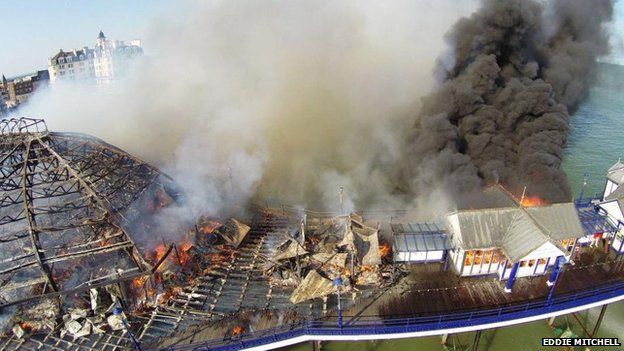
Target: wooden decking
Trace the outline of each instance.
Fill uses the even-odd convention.
[[[345,312],[345,315],[361,317],[414,315],[416,316],[451,313],[467,310],[493,308],[547,297],[550,290],[546,283],[549,274],[535,277],[517,278],[512,293],[504,293],[505,281],[499,281],[496,276],[464,278],[459,279],[453,272],[442,270],[442,264],[414,264],[407,266],[408,274],[396,285],[385,292],[374,301],[362,302]],[[574,292],[606,284],[613,281],[624,281],[624,255],[616,259],[615,254],[605,255],[603,248],[585,248],[574,266],[566,265],[556,286],[555,295]]]

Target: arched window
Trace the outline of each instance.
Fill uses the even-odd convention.
[[[61,57],[58,59],[58,63],[60,64],[64,63],[64,59],[65,58]]]

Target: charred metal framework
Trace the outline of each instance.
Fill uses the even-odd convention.
[[[73,292],[110,284],[148,274],[153,267],[144,259],[126,228],[123,212],[151,183],[158,182],[161,175],[158,170],[121,150],[98,139],[81,134],[48,132],[45,122],[39,119],[20,118],[0,120],[0,307],[44,296],[58,296]]]

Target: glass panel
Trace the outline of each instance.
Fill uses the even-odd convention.
[[[476,265],[480,265],[482,261],[483,256],[483,252],[481,250],[477,250],[475,253],[474,264]]]
[[[474,256],[474,252],[470,250],[465,252],[465,260],[464,265],[467,266],[473,265],[472,264]]]

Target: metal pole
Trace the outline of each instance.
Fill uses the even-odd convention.
[[[480,340],[481,334],[482,333],[481,330],[478,330],[475,335],[474,342],[473,341],[472,351],[478,351],[478,345]]]
[[[590,338],[594,338],[596,335],[601,325],[601,323],[606,312],[607,307],[608,305],[606,304],[602,306],[600,313],[595,326],[592,332],[589,336]]]
[[[587,179],[589,175],[586,171],[584,174],[584,178],[582,188],[580,195],[579,202],[579,204],[581,204],[583,200],[584,192],[585,188],[587,184]]]
[[[548,295],[547,299],[547,303],[550,304],[555,291],[556,287],[559,277],[560,276],[564,266],[564,261],[563,256],[559,256],[556,261],[553,273],[551,274],[551,278],[549,279],[547,283],[551,288]]]
[[[336,287],[337,287],[338,307],[338,327],[341,328],[343,327],[343,318],[342,314],[341,297],[340,290],[343,282],[341,277],[336,277],[333,282]]]
[[[341,214],[345,213],[344,212],[343,200],[344,188],[343,186],[339,186],[340,204]]]
[[[124,316],[123,315],[123,311],[121,307],[115,307],[113,311],[113,314],[119,316],[129,336],[136,351],[142,351],[141,346],[132,333],[128,324]]]

